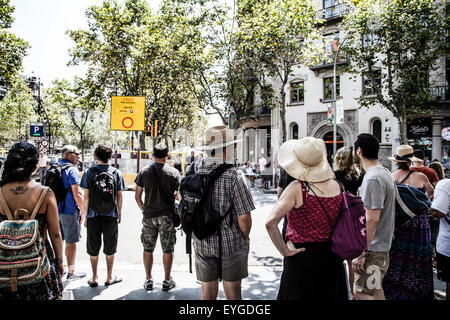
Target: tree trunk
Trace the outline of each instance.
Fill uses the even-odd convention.
[[[407,137],[407,116],[405,115],[401,115],[403,116],[398,117],[399,129],[399,135],[400,143],[403,144],[408,144]]]
[[[285,84],[283,84],[282,88],[280,91],[281,102],[280,105],[280,121],[282,138],[282,142],[284,142],[287,140],[286,121],[286,106],[285,102],[286,96],[284,89],[285,88]]]

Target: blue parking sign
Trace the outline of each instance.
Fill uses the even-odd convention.
[[[33,137],[43,137],[44,133],[43,124],[41,123],[30,123],[30,136]]]

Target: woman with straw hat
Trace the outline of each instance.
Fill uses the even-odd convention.
[[[331,239],[332,228],[336,223],[340,213],[343,199],[339,184],[333,179],[334,174],[327,160],[324,140],[311,137],[306,137],[299,140],[288,140],[280,146],[278,157],[279,164],[289,175],[297,179],[289,184],[268,217],[266,223],[268,233],[275,246],[284,257],[284,268],[281,278],[278,300],[316,300],[320,299],[332,301],[348,300],[348,296],[345,273],[342,259],[331,251]],[[286,235],[287,244],[283,239],[277,225],[287,214],[288,220]]]
[[[430,226],[426,211],[418,214],[399,227],[394,231],[394,237],[389,254],[390,264],[383,281],[383,288],[387,300],[434,300],[432,264],[432,252]],[[388,157],[388,159],[396,163],[398,169],[392,173],[397,183],[405,184],[416,188],[430,196],[433,194],[433,188],[428,179],[423,173],[417,172],[410,170],[411,161],[417,161],[413,154],[413,148],[408,145],[401,145],[396,149],[396,153],[394,157]]]

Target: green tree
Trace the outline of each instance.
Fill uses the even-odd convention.
[[[444,17],[445,11],[444,3],[432,0],[377,0],[356,1],[355,10],[345,20],[345,29],[352,33],[343,49],[349,56],[352,62],[350,71],[359,75],[363,74],[370,82],[370,90],[373,94],[369,96],[362,96],[358,99],[361,107],[368,107],[379,104],[389,110],[399,120],[399,136],[401,143],[407,143],[407,120],[411,117],[428,114],[433,111],[436,99],[431,90],[435,84],[433,74],[439,66],[437,60],[442,53],[448,22]]]
[[[10,5],[10,0],[0,0],[0,79],[2,77],[6,85],[11,86],[15,80],[14,78],[22,68],[23,57],[25,57],[30,46],[27,42],[6,30],[10,28],[14,19],[12,15],[14,11],[14,7]]]
[[[277,1],[261,0],[244,0],[239,2],[240,12],[239,16],[241,45],[243,49],[249,52],[254,52],[253,56],[260,60],[263,68],[267,75],[280,81],[281,85],[279,90],[274,94],[275,104],[279,107],[281,122],[282,141],[286,141],[286,122],[285,118],[286,108],[286,96],[285,89],[294,66],[299,65],[310,65],[318,61],[322,55],[322,37],[317,23],[322,22],[318,17],[314,3],[310,0],[281,0]]]
[[[167,139],[179,125],[190,126],[193,120],[198,118],[198,109],[193,103],[192,96],[187,96],[183,89],[193,81],[190,71],[192,56],[196,54],[197,29],[189,29],[189,23],[183,22],[184,14],[168,5],[158,14],[153,15],[146,1],[138,0],[128,0],[121,4],[114,0],[106,0],[99,6],[91,6],[86,13],[89,26],[88,30],[68,31],[69,35],[75,43],[75,47],[71,49],[71,64],[87,63],[90,93],[99,99],[103,97],[104,105],[111,95],[138,96],[146,96],[146,115],[147,121],[159,120],[162,135],[160,138]],[[139,138],[140,149],[145,150],[145,135],[141,132]]]
[[[5,97],[0,103],[0,144],[4,146],[8,145],[15,141],[26,141],[29,139],[30,127],[30,122],[33,122],[37,120],[37,115],[34,108],[35,102],[32,94],[25,82],[21,77],[15,77],[12,82],[12,84]]]
[[[52,83],[52,87],[47,90],[48,99],[50,100],[50,105],[59,106],[59,110],[64,110],[69,120],[66,131],[65,130],[66,137],[71,135],[67,133],[73,131],[77,132],[79,139],[77,139],[82,155],[82,161],[84,161],[84,155],[86,148],[89,144],[89,132],[88,121],[96,111],[100,110],[99,105],[96,99],[92,97],[90,88],[82,78],[75,77],[73,84],[64,79],[62,80],[55,79]],[[69,141],[69,143],[77,143]]]

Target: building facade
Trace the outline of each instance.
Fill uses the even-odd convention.
[[[333,155],[333,127],[328,120],[328,111],[333,102],[333,87],[334,63],[329,60],[314,66],[296,65],[285,89],[286,97],[286,121],[287,139],[298,139],[308,136],[324,139],[331,164]],[[337,124],[336,131],[337,150],[343,146],[351,146],[359,133],[370,133],[376,136],[380,142],[380,159],[384,166],[391,168],[392,163],[386,158],[392,155],[399,143],[397,121],[389,110],[378,105],[367,108],[361,108],[357,100],[361,95],[368,96],[372,94],[369,80],[360,75],[351,74],[344,71],[345,64],[351,63],[342,55],[336,65],[336,95],[343,105],[344,123]],[[441,131],[450,125],[450,117],[448,96],[449,56],[440,58],[440,66],[436,76],[440,86],[432,89],[441,95],[437,102],[439,111],[427,119],[411,119],[408,125],[408,133],[409,143],[415,147],[424,149],[429,160],[434,159],[445,161],[449,142],[442,139]],[[242,130],[240,136],[244,141],[244,145],[238,152],[238,162],[252,161],[256,163],[261,155],[273,162],[273,173],[276,173],[277,164],[276,157],[279,146],[282,142],[280,128],[279,110],[276,108],[264,110],[260,108],[254,115],[243,119],[240,124]],[[341,44],[344,36],[340,29],[341,20],[348,11],[348,7],[333,0],[316,0],[317,11],[324,16],[324,36],[329,39],[338,39]],[[277,81],[271,81],[273,91],[278,92],[281,84]],[[324,50],[332,55],[334,51],[328,43]],[[421,130],[425,130],[427,135],[422,134]],[[254,101],[258,104],[258,96]]]

